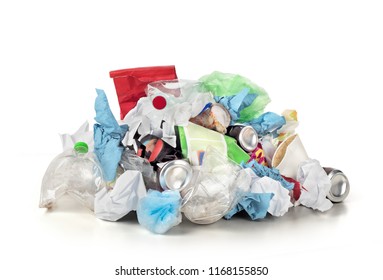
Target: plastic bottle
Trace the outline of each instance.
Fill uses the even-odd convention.
[[[65,151],[54,158],[47,169],[42,181],[41,193],[39,206],[42,208],[51,208],[61,196],[67,193],[72,197],[78,200],[79,202],[92,210],[94,209],[94,198],[96,193],[104,186],[104,182],[102,178],[102,170],[95,156],[92,152],[88,152],[88,145],[83,142],[77,142],[73,149]]]

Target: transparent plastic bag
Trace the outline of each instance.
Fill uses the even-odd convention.
[[[88,151],[88,146],[82,142],[78,142],[73,149],[65,151],[54,158],[47,169],[42,181],[40,200],[39,206],[42,208],[49,208],[53,207],[58,199],[66,193],[78,201],[85,206],[92,210],[94,209],[94,202],[95,194],[105,185],[103,180],[101,168],[94,154]]]
[[[192,108],[191,113],[192,116],[195,116],[200,113],[207,103],[214,102],[212,94],[208,91],[203,91],[200,84],[198,81],[188,80],[184,80],[177,79],[173,80],[158,81],[148,84],[146,91],[147,96],[152,100],[152,103],[155,108],[160,110],[163,109],[170,109],[174,107],[178,104],[181,104],[186,102],[190,104]]]

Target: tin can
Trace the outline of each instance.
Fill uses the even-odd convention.
[[[159,171],[159,182],[161,186],[164,190],[177,190],[181,192],[186,189],[189,185],[193,177],[193,170],[190,164],[185,160],[175,160],[167,162],[163,165]]]
[[[341,202],[347,197],[350,191],[350,185],[348,179],[343,172],[337,169],[332,168],[328,167],[323,168],[330,179],[331,183],[331,187],[327,197],[329,200],[336,203]]]
[[[231,117],[229,111],[222,105],[218,103],[213,104],[209,103],[205,107],[203,111],[195,117],[191,118],[190,122],[204,127],[210,129],[214,130],[223,134],[226,134],[226,128],[230,125]]]
[[[255,130],[252,126],[239,125],[236,125],[228,127],[228,132],[226,133],[230,136],[235,138],[242,149],[243,149],[247,152],[251,152],[255,150],[257,148],[258,142],[258,136]]]

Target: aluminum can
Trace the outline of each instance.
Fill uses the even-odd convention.
[[[223,134],[225,134],[227,130],[226,129],[229,125],[231,121],[231,117],[229,111],[222,105],[218,103],[212,104],[208,103],[199,115],[190,119],[190,122],[192,122],[203,127],[214,130]]]
[[[239,125],[229,126],[228,129],[227,134],[232,137],[236,139],[238,143],[241,147],[243,149],[247,152],[251,152],[255,150],[257,148],[258,142],[258,136],[255,130],[252,126]]]
[[[347,178],[343,172],[337,169],[328,167],[324,167],[324,169],[328,176],[331,182],[331,187],[329,193],[327,194],[327,198],[331,201],[336,203],[341,202],[347,197],[350,191],[350,186],[348,178]]]
[[[174,160],[165,163],[159,171],[159,180],[161,187],[165,190],[177,190],[181,192],[188,187],[192,179],[193,175],[193,170],[190,164],[185,160]]]

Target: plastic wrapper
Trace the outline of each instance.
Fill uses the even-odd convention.
[[[182,219],[181,210],[180,212],[181,204],[181,197],[179,192],[177,191],[168,190],[163,192],[162,193],[154,190],[149,190],[147,196],[141,199],[139,202],[137,210],[137,217],[140,224],[152,232],[156,233],[161,234],[165,233],[173,227],[181,223]]]
[[[254,160],[258,162],[260,164],[266,166],[268,166],[268,164],[266,160],[264,151],[261,143],[258,143],[256,148],[255,150],[251,152],[250,160]]]
[[[175,66],[156,66],[152,67],[144,67],[110,71],[110,77],[113,78],[118,98],[121,113],[120,116],[122,120],[129,111],[135,107],[137,103],[140,98],[146,96],[145,91],[148,84],[155,81],[164,80],[171,80],[177,78]]]
[[[104,188],[97,193],[95,199],[95,216],[101,219],[111,221],[116,221],[128,214],[131,210],[136,210],[140,199],[146,196],[146,188],[140,171],[128,170],[118,177],[115,184],[112,189]]]
[[[47,169],[42,181],[40,200],[39,206],[42,208],[49,208],[53,207],[59,198],[65,194],[68,194],[85,206],[92,210],[94,209],[94,197],[97,192],[104,187],[104,183],[101,168],[95,156],[92,152],[87,152],[88,147],[84,148],[84,143],[75,146],[77,150],[73,149],[68,149],[54,158]]]
[[[228,96],[240,94],[244,89],[248,88],[250,94],[255,94],[256,96],[255,100],[247,107],[240,111],[240,117],[237,121],[241,123],[249,121],[261,115],[265,107],[270,101],[269,97],[265,90],[261,88],[252,82],[248,79],[239,75],[234,74],[224,73],[216,71],[208,75],[201,77],[200,80],[202,82],[202,86],[204,90],[212,92],[216,96]]]
[[[210,224],[219,220],[235,206],[245,192],[249,191],[251,179],[249,175],[238,165],[230,160],[212,147],[210,145],[206,151],[201,169],[196,183],[194,187],[193,193],[185,205],[182,210],[187,218],[191,221],[198,224]]]
[[[124,171],[131,170],[135,170],[139,171],[142,175],[145,185],[149,189],[154,189],[161,190],[158,180],[157,175],[154,171],[153,167],[148,160],[141,157],[137,156],[133,150],[126,149],[123,153],[119,164],[123,169]]]

